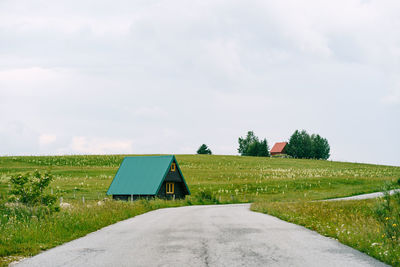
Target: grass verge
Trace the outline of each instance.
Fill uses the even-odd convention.
[[[75,239],[84,236],[89,233],[122,220],[126,219],[154,210],[161,208],[175,207],[194,204],[196,200],[181,200],[169,201],[157,199],[153,200],[140,200],[132,202],[114,201],[89,201],[84,204],[80,202],[72,202],[70,206],[59,212],[40,216],[34,215],[25,207],[8,207],[0,204],[0,214],[1,218],[0,231],[0,266],[6,266],[11,262],[26,257],[34,255],[42,251]],[[202,204],[214,204],[211,202],[203,199]]]
[[[301,202],[293,203],[277,202],[273,203],[269,202],[258,202],[252,204],[251,209],[258,212],[266,213],[286,221],[301,225],[312,230],[316,231],[322,235],[334,238],[339,241],[386,263],[395,266],[400,266],[400,245],[399,240],[393,239],[385,234],[385,224],[378,219],[375,212],[378,200],[372,200],[343,201],[327,202]]]

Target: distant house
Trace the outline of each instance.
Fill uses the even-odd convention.
[[[125,157],[120,166],[107,192],[108,195],[112,195],[113,199],[124,200],[132,200],[143,197],[177,198],[183,198],[187,195],[191,194],[174,155],[169,156],[141,156]]]
[[[288,143],[286,142],[278,142],[277,144],[276,142],[270,151],[271,156],[275,155],[286,154],[286,153],[285,149]]]

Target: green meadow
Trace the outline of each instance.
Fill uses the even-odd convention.
[[[111,201],[106,192],[122,160],[126,155],[82,155],[78,156],[34,156],[0,157],[0,262],[4,265],[14,260],[31,255],[84,235],[112,223],[158,208],[197,204],[254,202],[252,209],[276,215],[288,205],[305,205],[301,211],[309,214],[319,208],[318,203],[308,207],[307,201],[333,198],[380,191],[385,182],[395,182],[400,176],[400,167],[315,160],[301,160],[293,159],[206,155],[176,155],[178,162],[192,194],[185,200],[174,201],[154,200],[143,200],[131,202]],[[43,214],[39,216],[31,209],[21,210],[6,204],[9,193],[9,176],[19,173],[31,172],[35,170],[44,171],[50,170],[55,178],[48,191],[71,205],[53,214]],[[307,222],[295,219],[295,212],[279,217],[307,226]],[[373,201],[367,201],[354,204],[369,207]],[[379,257],[379,251],[371,255],[392,264],[390,260]],[[325,234],[321,229],[309,227]],[[331,206],[336,209],[337,202]],[[346,243],[363,250],[346,241]]]
[[[192,193],[196,194],[199,190],[209,190],[223,200],[234,198],[240,202],[250,202],[266,199],[274,201],[301,200],[313,200],[338,197],[370,192],[379,191],[384,181],[393,181],[400,176],[400,168],[396,167],[315,160],[301,160],[291,159],[204,155],[177,155],[176,157]],[[123,155],[87,156],[54,156],[24,157],[0,157],[0,194],[6,195],[8,190],[8,179],[12,174],[37,170],[42,171],[50,170],[56,178],[51,185],[54,194],[61,196],[66,200],[77,199],[98,200],[103,198],[124,156]]]

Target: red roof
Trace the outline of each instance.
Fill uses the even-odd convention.
[[[287,144],[287,142],[277,142],[279,143],[275,143],[270,152],[271,153],[282,153],[284,149]]]

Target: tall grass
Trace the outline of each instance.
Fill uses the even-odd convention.
[[[356,201],[313,202],[303,202],[291,203],[279,202],[281,203],[262,202],[252,203],[251,210],[269,214],[290,222],[304,226],[323,235],[335,238],[342,243],[350,246],[393,266],[400,266],[400,244],[399,239],[395,239],[386,235],[386,224],[377,217],[376,210],[378,203],[382,200],[360,200]],[[397,203],[392,207],[398,210],[400,208]]]
[[[0,266],[5,265],[14,260],[18,260],[21,256],[29,256],[34,255],[42,251],[83,236],[89,233],[97,230],[103,227],[134,216],[156,209],[182,206],[200,204],[220,204],[219,200],[210,192],[201,192],[186,198],[186,200],[141,199],[133,202],[119,201],[113,201],[107,198],[102,201],[90,201],[83,203],[80,201],[73,201],[66,206],[59,212],[51,212],[48,207],[43,206],[31,207],[20,204],[10,203],[0,203]]]
[[[186,201],[144,200],[134,202],[106,201],[97,202],[91,201],[84,203],[78,202],[73,202],[70,207],[63,210],[57,213],[50,213],[33,211],[23,206],[14,206],[8,207],[3,204],[0,207],[1,224],[0,225],[0,265],[5,265],[16,258],[14,257],[6,257],[11,255],[28,256],[36,254],[39,252],[85,235],[103,227],[128,218],[159,208],[173,207],[187,205]]]

